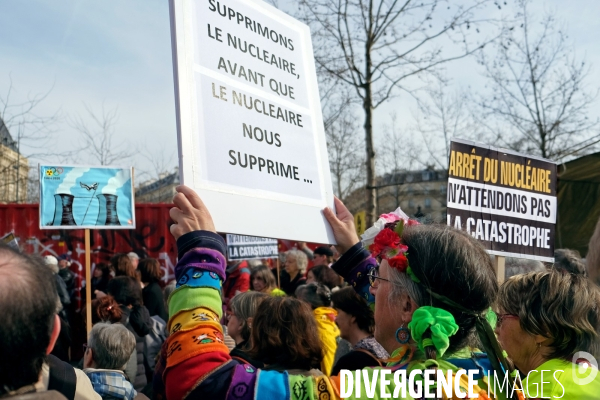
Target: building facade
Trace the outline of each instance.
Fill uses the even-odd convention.
[[[176,193],[175,189],[179,184],[179,175],[177,167],[174,172],[169,174],[165,173],[161,174],[158,179],[157,179],[142,183],[135,191],[135,199],[136,203],[171,203],[173,198]]]
[[[27,199],[28,179],[29,167],[27,158],[20,154],[18,147],[18,143],[13,139],[4,121],[0,117],[0,203],[25,203]]]
[[[425,222],[445,222],[446,218],[447,192],[448,175],[446,170],[439,170],[428,168],[423,170],[397,171],[378,177],[376,186],[377,198],[377,212],[380,214],[394,210],[399,207],[409,216],[421,219]],[[356,213],[366,209],[366,198],[365,189],[361,188],[353,192],[345,201],[351,212]]]

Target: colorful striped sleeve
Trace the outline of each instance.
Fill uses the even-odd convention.
[[[163,377],[168,399],[183,399],[213,372],[219,369],[230,360],[229,351],[225,344],[220,320],[222,316],[221,289],[225,274],[226,261],[223,255],[225,244],[221,237],[211,232],[199,231],[186,234],[178,239],[178,247],[186,249],[176,266],[175,271],[177,283],[176,290],[169,296],[169,318],[168,327],[170,334],[167,340],[166,365]]]
[[[166,342],[166,365],[163,375],[166,397],[170,400],[189,398],[200,398],[242,400],[277,398],[288,400],[304,400],[339,399],[339,387],[325,375],[290,375],[286,372],[258,370],[248,364],[242,364],[230,358],[229,351],[223,342],[223,334],[220,322],[222,311],[221,291],[225,273],[225,243],[221,237],[212,232],[198,231],[181,236],[178,240],[180,259],[175,269],[177,287],[169,298],[169,317],[168,327],[170,334]]]

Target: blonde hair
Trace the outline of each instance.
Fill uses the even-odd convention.
[[[247,320],[254,317],[258,308],[262,301],[270,297],[267,294],[250,290],[249,292],[239,293],[232,298],[230,302],[229,307],[235,316],[239,319],[242,324],[241,335],[245,341],[249,339],[251,331]]]
[[[590,240],[588,248],[588,252],[586,257],[587,265],[587,270],[590,277],[595,282],[600,285],[600,218],[596,225],[595,230]]]

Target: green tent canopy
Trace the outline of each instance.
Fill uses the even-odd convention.
[[[558,212],[556,242],[555,248],[566,248],[578,250],[584,258],[587,253],[590,239],[600,216],[600,151],[559,165],[558,182]]]

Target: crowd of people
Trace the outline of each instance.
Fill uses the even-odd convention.
[[[107,264],[96,264],[90,289],[94,299],[89,310],[84,307],[78,320],[73,300],[77,290],[68,255],[38,257],[0,245],[0,307],[4,316],[0,331],[0,397],[91,399],[293,399],[304,400],[341,398],[341,370],[360,370],[377,385],[376,398],[392,395],[395,383],[377,374],[381,371],[443,370],[456,375],[465,370],[476,370],[474,392],[481,398],[507,399],[538,398],[597,399],[600,385],[595,359],[600,359],[600,291],[595,281],[596,266],[570,250],[557,250],[554,264],[507,259],[507,280],[500,286],[491,258],[473,236],[447,226],[420,224],[399,209],[384,216],[359,239],[350,213],[338,199],[335,211],[323,210],[337,240],[337,247],[322,246],[312,250],[304,243],[285,253],[281,270],[253,261],[227,261],[225,244],[200,198],[190,189],[181,185],[174,199],[172,234],[177,239],[179,260],[175,268],[175,280],[165,285],[159,261],[132,253],[114,255]],[[93,323],[80,358],[70,334],[74,324],[84,321],[89,312]],[[367,384],[364,380],[349,398],[366,398]],[[507,377],[509,384],[503,391],[494,386],[492,376]],[[598,254],[600,234],[593,235],[589,253]],[[461,397],[454,386],[440,397],[446,399]]]

